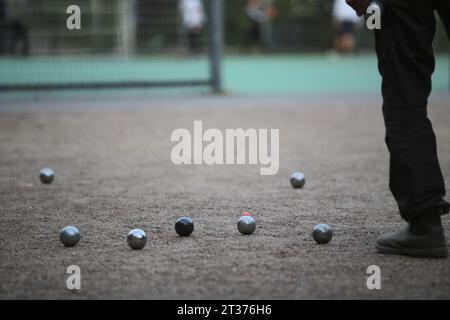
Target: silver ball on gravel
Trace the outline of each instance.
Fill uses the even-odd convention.
[[[300,172],[296,172],[291,175],[290,182],[293,188],[303,188],[305,184],[306,180],[305,179],[305,175],[302,173]]]
[[[52,169],[48,168],[45,168],[41,170],[39,175],[40,179],[43,184],[50,184],[54,179],[54,173]]]
[[[319,224],[314,227],[312,234],[312,236],[316,243],[321,244],[325,244],[330,242],[332,238],[333,234],[333,230],[332,229],[329,225],[325,224]]]
[[[147,242],[147,237],[144,231],[140,229],[132,229],[128,234],[127,238],[127,242],[131,249],[135,250],[139,250],[145,247],[145,246]]]
[[[256,222],[254,218],[250,216],[242,216],[239,220],[237,224],[237,228],[240,233],[244,235],[250,235],[255,231],[256,227]]]
[[[63,228],[61,232],[60,233],[60,241],[67,247],[72,247],[74,246],[79,242],[80,238],[80,233],[78,229],[76,227],[72,226],[68,226],[64,228]]]
[[[182,217],[178,219],[177,220],[175,226],[175,230],[179,236],[183,237],[187,237],[188,236],[194,231],[194,224],[192,218],[188,217]]]

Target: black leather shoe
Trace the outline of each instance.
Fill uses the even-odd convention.
[[[386,234],[378,238],[375,247],[379,253],[389,254],[404,255],[415,257],[430,258],[446,258],[448,255],[448,251],[446,245],[446,241],[442,226],[441,219],[439,214],[429,214],[418,218],[410,222],[407,227],[398,232]]]

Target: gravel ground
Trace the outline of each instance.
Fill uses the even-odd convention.
[[[382,233],[395,230],[403,225],[387,186],[388,158],[383,139],[384,131],[378,99],[371,97],[355,99],[336,98],[264,97],[206,97],[197,97],[130,100],[63,101],[15,103],[0,103],[0,299],[117,298],[122,299],[349,299],[450,298],[450,259],[428,260],[376,254],[373,245],[376,237]],[[170,160],[172,130],[178,128],[193,129],[193,120],[202,120],[204,128],[280,128],[280,170],[276,176],[260,176],[260,165],[176,166]],[[450,97],[444,96],[431,101],[430,114],[437,132],[441,164],[448,185],[450,181]],[[58,240],[59,229],[69,224],[78,226],[82,234],[82,241],[75,248],[64,248]],[[150,240],[145,250],[133,251],[126,246],[126,235],[131,228],[141,228],[147,231]],[[335,233],[332,243],[319,246],[309,237],[313,226],[322,222],[330,224]],[[252,211],[257,221],[257,231],[251,236],[241,236],[236,229],[236,222],[243,211]],[[182,215],[193,216],[196,229],[191,237],[179,238],[173,230],[176,218]],[[73,263],[81,268],[81,291],[71,291],[66,288],[66,268]],[[382,290],[367,290],[367,267],[375,264],[381,268]],[[290,173],[300,170],[306,174],[307,182],[304,189],[294,191],[289,184]],[[38,179],[38,171],[45,166],[51,166],[57,175],[53,185],[42,185]],[[444,222],[449,236],[450,219],[446,215]]]

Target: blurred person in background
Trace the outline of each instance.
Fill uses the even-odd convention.
[[[362,22],[362,18],[358,17],[356,13],[346,2],[346,0],[334,0],[333,11],[333,24],[335,28],[334,51],[340,54],[349,54],[354,52],[355,44],[355,39],[356,33]]]
[[[271,20],[276,16],[276,12],[272,4],[272,1],[252,0],[248,0],[245,9],[246,14],[249,20],[249,26],[245,36],[243,45],[248,48],[255,46],[260,48],[262,45],[266,47],[271,47],[271,36],[269,32],[268,28],[264,28],[266,24],[270,23]]]
[[[30,51],[29,36],[29,28],[27,19],[28,0],[10,0],[7,4],[7,16],[8,26],[10,34],[10,40],[8,48],[8,54],[15,54],[17,53],[23,56],[28,56]]]
[[[401,216],[408,224],[399,231],[383,235],[376,240],[376,250],[381,253],[430,258],[447,258],[448,252],[441,216],[450,212],[450,205],[444,198],[446,193],[445,184],[438,158],[436,138],[427,110],[428,98],[432,89],[432,77],[435,67],[435,59],[433,51],[433,41],[436,30],[436,10],[439,15],[450,39],[450,0],[391,0],[386,1],[381,21],[381,28],[375,32],[375,42],[379,71],[382,77],[383,113],[386,130],[385,140],[390,154],[389,186],[398,206]],[[370,3],[370,0],[346,0],[360,16],[365,14]]]
[[[277,15],[277,12],[273,3],[274,3],[275,0],[262,0],[266,13],[270,18],[264,23],[261,26],[262,41],[266,49],[272,50],[274,47],[273,23],[273,21]]]
[[[0,54],[3,54],[5,50],[5,45],[7,37],[7,31],[6,12],[6,5],[4,0],[0,0]]]
[[[204,26],[206,22],[206,16],[203,4],[201,0],[180,0],[180,11],[182,16],[183,24],[187,37],[189,52],[192,54],[196,54],[200,52],[201,46],[201,39],[203,31]]]

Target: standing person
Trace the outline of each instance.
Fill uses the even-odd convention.
[[[3,54],[5,50],[5,45],[7,38],[7,31],[6,12],[6,5],[4,0],[0,0],[0,54]]]
[[[418,257],[437,258],[447,257],[448,253],[441,217],[449,212],[449,203],[443,199],[446,192],[443,178],[438,160],[435,135],[430,121],[427,115],[427,101],[432,89],[431,77],[435,67],[435,62],[432,45],[436,27],[435,10],[439,13],[450,39],[450,0],[390,0],[385,2],[381,23],[381,29],[376,31],[376,48],[379,64],[379,70],[382,76],[383,111],[386,130],[386,142],[390,155],[390,188],[398,204],[401,216],[407,223],[407,227],[398,232],[384,235],[377,240],[376,247],[380,253],[406,255]],[[360,16],[365,13],[369,4],[369,0],[346,0]]]
[[[276,15],[275,11],[269,2],[270,6],[266,6],[264,2],[260,0],[248,0],[245,9],[245,11],[250,23],[244,39],[244,45],[249,47],[254,46],[260,46],[263,40],[262,29],[264,24],[269,23],[271,19]]]
[[[273,25],[273,21],[275,17],[276,17],[278,13],[274,5],[274,0],[262,0],[263,2],[264,9],[266,13],[266,14],[269,18],[265,23],[261,24],[261,27],[262,41],[266,49],[270,50],[274,49],[274,42]]]
[[[188,45],[190,53],[195,54],[199,52],[201,48],[201,38],[204,25],[206,21],[206,16],[203,4],[201,0],[180,0],[180,9],[183,21],[183,25],[187,35]]]
[[[16,53],[20,45],[19,53],[23,56],[28,56],[30,51],[29,36],[29,28],[27,20],[27,11],[29,8],[27,0],[16,0],[8,2],[7,10],[8,14],[8,25],[10,32],[11,37],[8,52],[12,54]]]
[[[361,23],[361,19],[349,5],[347,5],[346,0],[334,0],[333,11],[333,23],[335,27],[335,34],[334,47],[335,51],[339,53],[344,54],[353,53],[355,46],[355,38],[356,32]]]

